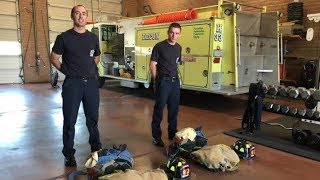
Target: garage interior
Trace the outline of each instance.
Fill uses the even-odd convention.
[[[1,109],[0,114],[0,159],[3,164],[0,168],[0,179],[67,179],[70,174],[75,171],[85,170],[85,161],[90,152],[90,147],[88,143],[88,136],[83,109],[80,106],[76,127],[75,143],[77,167],[65,167],[63,162],[62,147],[62,129],[63,123],[61,89],[63,81],[63,76],[59,71],[59,80],[57,86],[51,87],[53,69],[49,61],[49,55],[53,44],[57,35],[73,26],[70,17],[70,11],[73,6],[79,4],[85,5],[89,13],[89,21],[94,22],[115,21],[122,17],[137,17],[215,5],[219,2],[212,0],[183,0],[179,1],[157,0],[57,0],[2,0],[0,3],[4,10],[0,14],[0,105]],[[115,144],[126,144],[134,159],[133,170],[148,170],[157,168],[168,160],[165,148],[155,147],[152,143],[150,126],[154,102],[152,89],[146,89],[141,86],[135,89],[121,87],[119,81],[108,78],[100,91],[99,126],[101,141],[104,148],[108,148]],[[308,19],[307,15],[320,13],[320,0],[303,0],[303,15],[302,24],[288,17],[288,6],[293,0],[275,0],[271,1],[253,0],[235,0],[234,2],[242,4],[249,4],[248,8],[266,6],[268,11],[278,11],[283,14],[279,19],[280,31],[287,30],[283,37],[283,63],[280,67],[279,84],[286,86],[317,88],[317,78],[312,76],[313,84],[307,84],[303,74],[305,64],[319,60],[320,44],[319,38],[320,32],[320,23]],[[231,145],[238,139],[224,134],[225,132],[241,128],[241,120],[247,104],[248,94],[227,96],[189,90],[182,90],[178,120],[178,129],[201,126],[208,140],[209,145],[220,144]],[[191,179],[282,179],[286,178],[295,179],[314,179],[318,176],[319,162],[255,143],[256,157],[250,160],[241,160],[239,168],[232,172],[212,172],[197,163],[187,160],[191,168]],[[305,101],[301,99],[277,98],[269,93],[264,101],[275,104],[284,104],[296,107],[304,107]],[[267,122],[287,115],[270,111],[263,111],[262,121]],[[167,139],[166,132],[167,123],[165,117],[161,126],[164,133],[163,139],[166,146],[172,142]],[[313,28],[314,33],[312,41],[306,41],[306,32],[308,28]],[[86,179],[86,176],[79,175],[77,179]],[[167,113],[165,109],[164,118]]]

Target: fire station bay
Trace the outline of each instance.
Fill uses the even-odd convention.
[[[11,180],[74,180],[79,179],[108,180],[201,180],[296,179],[317,180],[320,163],[320,0],[183,0],[28,0],[1,0],[0,30],[0,159],[3,164],[0,169],[0,179]]]

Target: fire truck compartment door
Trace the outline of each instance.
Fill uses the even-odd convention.
[[[183,24],[181,36],[178,42],[182,48],[182,58],[184,62],[182,84],[188,86],[192,86],[204,88],[207,88],[208,84],[209,63],[209,57],[211,57],[210,51],[212,38],[212,21],[201,22],[187,24]]]
[[[146,80],[148,79],[149,69],[149,63],[150,55],[136,55],[135,70],[135,79],[142,80]]]
[[[208,82],[208,67],[209,61],[208,57],[195,57],[191,60],[193,61],[184,61],[184,68],[183,85],[200,87],[207,88]]]

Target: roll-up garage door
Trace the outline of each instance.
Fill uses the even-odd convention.
[[[0,84],[13,83],[22,83],[21,77],[23,76],[22,67],[21,50],[20,35],[18,5],[18,0],[1,0],[0,3],[1,10],[0,15]]]
[[[122,11],[122,7],[121,0],[67,0],[69,1],[63,0],[48,0],[48,5],[49,27],[50,49],[50,51],[52,47],[57,35],[71,28],[72,28],[73,24],[70,15],[71,10],[73,6],[78,5],[84,5],[87,10],[89,15],[88,17],[88,21],[95,22],[100,22],[109,21],[116,18],[121,16]]]

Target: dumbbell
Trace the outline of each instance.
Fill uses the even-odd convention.
[[[286,86],[281,85],[280,87],[279,85],[278,92],[280,96],[282,96],[286,97],[288,94],[288,88],[284,87]]]
[[[278,87],[275,85],[270,85],[269,88],[268,94],[269,92],[269,94],[274,96],[277,95],[278,91]]]
[[[312,92],[312,96],[313,96],[315,100],[320,101],[320,90],[315,90],[313,94]]]
[[[299,107],[297,114],[299,117],[304,117],[306,114],[306,109],[300,108]]]
[[[264,82],[262,85],[262,89],[265,94],[267,94],[269,90],[269,88]]]
[[[319,111],[315,111],[313,114],[313,118],[316,120],[319,120],[320,118],[320,112]]]
[[[265,102],[264,108],[265,106],[265,110],[270,111],[272,110],[273,106],[273,104],[268,102],[266,104]]]
[[[307,109],[306,111],[306,115],[304,115],[308,118],[312,119],[315,111],[314,109]]]
[[[289,97],[293,98],[297,98],[299,95],[299,90],[297,88],[293,87],[289,88],[289,89],[288,93]]]
[[[308,137],[306,143],[306,145],[314,149],[319,149],[320,147],[320,138],[319,134],[316,134],[314,133]]]
[[[290,110],[288,106],[284,105],[281,105],[280,110],[282,114],[287,114],[289,111]]]
[[[309,88],[311,89],[307,89],[309,90],[311,95],[318,89],[313,88]]]
[[[275,112],[279,112],[281,108],[279,104],[273,104],[272,111]]]
[[[305,107],[308,109],[313,109],[317,106],[318,102],[316,99],[315,101],[314,94],[310,95],[305,101]]]
[[[303,89],[300,94],[301,98],[303,99],[307,99],[311,94],[310,90],[304,89]]]
[[[309,130],[292,130],[292,136],[295,143],[298,144],[303,145],[307,143],[308,139],[312,134],[313,133]]]
[[[290,107],[289,109],[289,113],[291,116],[295,116],[296,115],[298,110],[296,109],[298,108]]]
[[[300,95],[302,91],[307,89],[304,87],[299,87],[297,88],[298,90]]]

